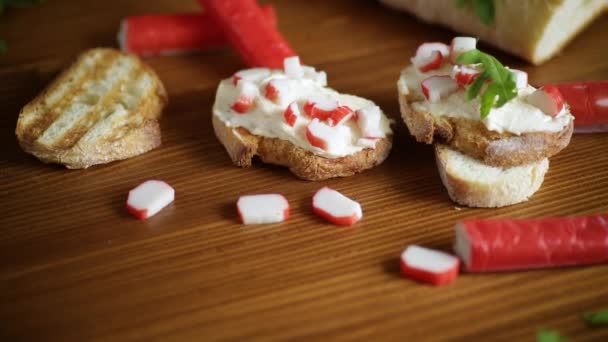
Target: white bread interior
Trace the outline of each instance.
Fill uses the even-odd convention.
[[[459,204],[472,207],[499,207],[511,205],[527,201],[541,186],[550,163],[547,158],[535,163],[507,168],[503,168],[490,166],[444,145],[435,144],[435,153],[438,170],[442,181],[448,192],[451,199]]]

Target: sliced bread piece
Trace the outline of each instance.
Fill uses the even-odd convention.
[[[157,147],[161,144],[161,133],[158,121],[163,107],[167,102],[167,95],[163,85],[153,70],[135,56],[123,53],[113,49],[97,48],[85,51],[39,95],[24,107],[20,113],[16,129],[16,134],[21,147],[44,162],[62,164],[71,169],[86,168],[90,166],[133,157]]]
[[[453,149],[445,145],[435,144],[435,153],[438,170],[442,181],[453,201],[459,204],[472,207],[502,207],[527,201],[540,187],[549,166],[549,162],[547,158],[526,165],[504,168],[490,166]]]
[[[555,55],[577,34],[581,31],[595,18],[601,15],[608,7],[608,2],[604,0],[539,0],[511,1],[491,1],[493,5],[488,8],[494,9],[494,15],[491,23],[484,23],[471,6],[467,5],[463,8],[458,8],[455,0],[379,0],[392,7],[407,11],[427,22],[440,24],[459,32],[475,36],[486,42],[526,59],[535,64],[541,64]]]

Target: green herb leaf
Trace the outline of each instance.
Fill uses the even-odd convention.
[[[564,337],[563,337],[558,333],[556,331],[546,330],[543,329],[538,332],[536,341],[539,342],[567,342],[568,340]]]
[[[467,89],[467,100],[471,101],[479,95],[484,85],[487,81],[491,82],[481,96],[480,116],[482,119],[488,116],[492,108],[500,108],[509,101],[517,96],[516,86],[512,72],[507,69],[494,57],[479,50],[475,49],[466,52],[462,54],[457,58],[457,62],[461,64],[481,64],[484,70],[477,76],[472,84]]]
[[[476,15],[480,18],[483,23],[487,25],[491,24],[494,20],[496,8],[495,3],[496,0],[468,0],[473,1],[473,10]],[[456,6],[459,8],[464,8],[467,2],[467,0],[456,0]]]
[[[599,311],[596,312],[583,314],[582,317],[589,325],[594,326],[608,325],[608,309]]]
[[[5,53],[8,49],[8,47],[5,41],[4,40],[0,40],[0,53]]]

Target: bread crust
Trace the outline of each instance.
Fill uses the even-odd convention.
[[[500,133],[488,130],[481,121],[458,117],[436,116],[426,112],[413,110],[409,103],[414,99],[406,94],[399,93],[399,99],[401,114],[410,132],[418,142],[430,144],[437,142],[444,143],[457,150],[482,161],[486,164],[499,167],[510,167],[532,163],[548,158],[558,153],[569,144],[573,130],[573,121],[562,130],[558,132],[534,132],[517,135],[509,133]]]
[[[367,148],[354,154],[339,158],[331,159],[316,155],[289,142],[278,138],[270,138],[252,134],[246,129],[241,127],[235,128],[229,127],[215,115],[212,115],[212,122],[216,136],[224,146],[227,152],[235,165],[246,168],[251,166],[253,157],[258,156],[263,162],[287,167],[293,174],[302,179],[312,181],[322,180],[332,178],[350,176],[380,164],[388,157],[392,144],[391,137],[380,139],[374,148]]]
[[[15,133],[21,146],[24,151],[33,155],[45,163],[59,163],[70,169],[76,169],[87,168],[93,165],[130,158],[147,152],[161,145],[161,129],[158,121],[161,116],[162,110],[168,101],[164,86],[154,71],[135,56],[123,53],[113,49],[98,48],[88,50],[84,52],[37,96],[21,110]],[[151,93],[147,96],[142,97],[134,108],[129,108],[127,117],[107,135],[101,137],[92,143],[88,143],[81,140],[86,131],[69,131],[61,137],[61,141],[55,143],[50,147],[38,141],[44,131],[61,113],[53,113],[57,108],[46,103],[49,94],[72,76],[82,60],[87,56],[96,53],[103,53],[104,59],[115,59],[119,57],[129,56],[136,59],[136,69],[140,75],[145,73],[150,77],[153,83]],[[36,124],[25,123],[25,118],[30,112],[40,109],[43,114]],[[100,77],[97,70],[92,70],[93,77]],[[93,111],[89,115],[97,116],[98,120],[104,119]],[[68,95],[74,96],[72,92]],[[115,91],[120,92],[120,88]]]
[[[483,182],[476,179],[465,179],[459,175],[457,170],[449,165],[447,153],[451,153],[446,145],[435,144],[435,154],[437,166],[442,182],[447,190],[450,197],[453,201],[461,205],[472,207],[491,208],[507,206],[527,201],[541,186],[549,166],[549,159],[544,159],[531,165],[530,173],[523,176],[519,175],[516,179],[503,173],[491,182]]]

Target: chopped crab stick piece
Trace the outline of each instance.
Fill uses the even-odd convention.
[[[456,63],[456,58],[461,54],[470,50],[476,49],[477,39],[473,37],[455,37],[452,41],[450,47],[450,59],[452,63]]]
[[[431,70],[435,70],[440,68],[442,63],[445,58],[449,56],[449,47],[442,43],[424,43],[418,47],[416,54],[412,59],[412,64],[422,72],[427,72]]]
[[[542,218],[538,219],[482,219],[464,220],[455,226],[456,237],[453,251],[462,259],[467,271],[472,272],[489,272],[515,270],[608,263],[608,214],[590,216]]]
[[[227,46],[229,42],[224,36],[221,28],[212,21],[206,13],[182,13],[176,14],[130,16],[122,20],[118,37],[119,46],[122,51],[134,53],[143,56],[170,55],[192,53]],[[277,20],[275,9],[270,4],[260,7],[267,21],[275,28]]]
[[[314,98],[306,101],[303,108],[305,113],[312,118],[317,118],[320,120],[325,120],[329,119],[333,111],[337,109],[339,105],[338,101],[332,99],[322,98]]]
[[[459,89],[458,83],[453,79],[449,76],[446,75],[442,76],[431,76],[425,79],[421,83],[421,88],[423,93],[427,100],[433,103],[437,102],[455,92]]]
[[[237,210],[243,224],[264,224],[282,222],[288,219],[290,214],[290,206],[286,198],[280,194],[259,194],[257,195],[248,195],[240,196],[237,202]]]
[[[266,19],[264,14],[254,0],[199,0],[205,11],[216,24],[221,27],[228,40],[249,67],[267,67],[273,69],[282,69],[284,59],[296,55],[285,39],[271,23]]]
[[[298,56],[289,57],[284,59],[283,64],[284,71],[287,77],[295,79],[300,79],[304,77],[304,69],[303,69]]]
[[[306,128],[306,136],[311,146],[313,146],[332,153],[343,149],[347,142],[347,137],[345,137],[343,131],[336,127],[332,127],[322,122],[315,118],[310,122]]]
[[[285,110],[284,113],[284,117],[285,121],[289,126],[294,127],[298,119],[301,115],[299,108],[296,102],[291,102]]]
[[[138,219],[143,220],[148,218],[154,215],[169,204],[174,201],[175,192],[173,188],[165,182],[157,180],[147,180],[129,192],[126,205],[129,212]]]
[[[481,72],[474,68],[469,66],[465,66],[455,65],[452,70],[451,76],[460,86],[464,87],[468,85],[472,84],[475,79]]]
[[[608,132],[608,81],[594,81],[552,84],[557,87],[565,100],[568,104],[570,110],[575,117],[574,126],[575,124],[575,133],[590,132]]]
[[[382,112],[378,106],[369,106],[360,109],[356,111],[356,119],[363,138],[376,139],[385,137],[384,131],[380,128]]]
[[[328,187],[322,187],[313,197],[313,211],[318,215],[324,218],[333,224],[345,226],[353,225],[362,218],[362,210],[359,203]]]
[[[248,81],[240,80],[237,85],[237,97],[235,102],[231,107],[236,113],[243,114],[249,112],[252,108],[254,104],[255,98],[258,94],[258,90],[257,86],[253,83]]]
[[[289,80],[285,79],[273,79],[266,83],[265,90],[265,97],[271,101],[283,107],[287,106],[292,98],[290,95],[289,84]]]
[[[458,258],[452,255],[442,252],[414,245],[409,245],[402,253],[400,259],[401,272],[403,276],[410,278],[417,281],[426,283],[437,286],[448,284],[454,281],[458,275],[460,262]]]
[[[548,85],[542,87],[538,89],[533,93],[528,96],[528,102],[534,106],[538,108],[546,114],[553,117],[558,115],[562,110],[564,106],[562,96],[558,88],[554,86]]]

